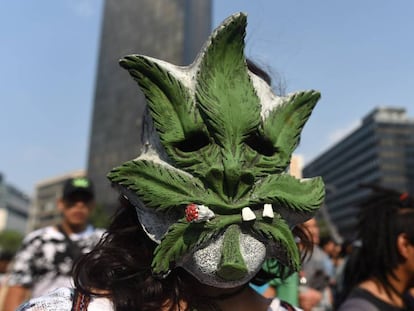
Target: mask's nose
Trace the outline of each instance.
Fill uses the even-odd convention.
[[[221,258],[217,273],[222,279],[229,281],[233,281],[241,279],[248,273],[248,270],[241,253],[240,248],[240,229],[238,225],[232,225],[227,228],[224,234],[224,238],[221,253]]]

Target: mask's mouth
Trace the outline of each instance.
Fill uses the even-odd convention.
[[[256,214],[248,207],[242,208],[241,219],[241,224],[233,224],[227,227],[223,235],[223,241],[220,261],[217,268],[217,275],[224,280],[231,281],[242,279],[248,274],[248,269],[241,253],[240,244],[240,237],[241,233],[240,226],[249,228],[256,219]],[[271,221],[274,217],[272,206],[269,204],[265,204],[263,208],[261,218],[264,220]]]
[[[180,217],[176,209],[171,209],[172,214],[160,213],[153,209],[149,209],[142,206],[136,209],[144,229],[151,238],[156,237],[155,241],[159,244],[154,254],[153,269],[154,274],[163,277],[169,274],[170,270],[176,266],[180,266],[186,269],[186,263],[192,261],[193,265],[200,266],[191,268],[190,270],[199,270],[199,280],[204,283],[204,275],[214,275],[218,282],[228,282],[234,285],[238,284],[242,281],[247,281],[253,276],[252,272],[257,273],[267,254],[290,258],[297,257],[294,249],[289,248],[289,243],[296,244],[287,235],[292,235],[289,226],[278,213],[274,212],[271,204],[257,205],[243,208],[237,213],[224,215],[215,213],[215,208],[193,203],[182,209]],[[277,258],[291,267],[292,262],[284,258]],[[276,253],[267,251],[277,249]],[[256,246],[250,248],[249,243]],[[159,232],[154,236],[149,234]]]
[[[232,224],[225,229],[221,234],[209,240],[209,242],[196,250],[183,256],[176,264],[183,268],[202,283],[211,286],[221,288],[233,288],[247,283],[257,274],[266,258],[267,251],[265,243],[262,242],[254,237],[237,224]]]

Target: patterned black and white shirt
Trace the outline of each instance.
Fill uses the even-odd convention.
[[[73,262],[68,251],[68,246],[64,236],[56,227],[50,226],[32,232],[26,236],[19,251],[18,251],[12,264],[8,282],[9,286],[17,285],[26,287],[32,289],[32,297],[37,297],[45,294],[56,288],[64,286],[68,287],[72,287],[72,280],[70,274]],[[99,240],[104,232],[102,229],[95,229],[89,225],[86,230],[80,233],[72,234],[68,237],[79,246],[83,253],[88,253]]]

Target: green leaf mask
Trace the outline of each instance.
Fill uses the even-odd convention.
[[[138,83],[147,99],[150,116],[145,132],[144,150],[139,157],[112,170],[107,177],[119,186],[121,191],[136,207],[141,224],[150,237],[159,244],[155,251],[152,266],[154,274],[163,276],[176,266],[182,266],[204,283],[219,287],[231,287],[245,283],[257,273],[266,258],[274,258],[291,270],[297,270],[299,266],[299,253],[289,228],[310,218],[324,201],[324,185],[320,178],[298,180],[285,173],[293,151],[298,144],[301,131],[320,96],[317,91],[306,91],[283,97],[277,97],[266,83],[248,69],[244,53],[244,41],[247,17],[240,13],[227,18],[213,33],[194,63],[187,67],[181,67],[141,55],[126,56],[119,62]]]

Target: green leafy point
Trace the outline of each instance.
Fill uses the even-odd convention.
[[[167,275],[170,269],[170,265],[180,258],[183,254],[187,252],[193,243],[184,239],[184,235],[185,231],[189,228],[190,223],[184,221],[180,221],[170,226],[168,233],[161,242],[156,248],[154,252],[154,257],[152,263],[152,268],[153,272],[157,275]]]
[[[172,266],[185,254],[193,250],[197,247],[204,244],[208,240],[218,235],[224,228],[219,225],[224,223],[220,221],[199,223],[188,223],[184,217],[170,227],[167,233],[155,250],[152,265],[153,272],[158,275],[166,275]],[[234,220],[234,217],[229,217],[233,220]]]
[[[185,205],[192,202],[197,202],[204,196],[205,190],[201,182],[197,179],[188,175],[183,172],[171,167],[146,160],[133,160],[124,163],[120,166],[113,169],[108,175],[109,180],[122,186],[136,193],[146,206],[152,208],[163,209]]]
[[[149,105],[150,111],[161,140],[165,142],[166,148],[169,149],[169,144],[175,143],[181,141],[199,131],[203,131],[203,125],[199,113],[195,108],[194,101],[194,97],[180,80],[174,77],[167,69],[162,67],[157,61],[141,55],[130,55],[120,60],[120,65],[124,68],[128,70],[132,77],[136,80],[147,99]]]
[[[217,144],[231,148],[238,145],[251,133],[256,130],[260,123],[260,102],[249,76],[244,54],[244,42],[246,23],[246,15],[241,14],[230,17],[217,31],[213,36],[210,44],[204,52],[200,65],[197,77],[196,94],[198,106],[205,122]]]
[[[283,264],[288,266],[294,270],[294,271],[298,271],[300,267],[300,254],[292,233],[289,227],[284,220],[278,217],[275,217],[272,223],[269,223],[261,221],[256,221],[253,226],[253,230],[262,237],[267,240],[272,240],[280,245],[281,253],[281,257],[277,259]]]
[[[280,160],[287,166],[289,162],[291,155],[299,143],[301,131],[320,97],[320,93],[313,90],[308,91],[298,92],[286,98],[282,104],[275,107],[264,121],[263,126],[264,135],[271,140],[275,149],[279,151]]]
[[[310,179],[299,180],[287,174],[279,174],[277,175],[269,175],[256,184],[251,193],[252,203],[264,203],[262,202],[274,203],[282,208],[287,208],[297,212],[309,212],[316,211],[323,203],[325,194],[324,185],[321,177],[317,177]]]

